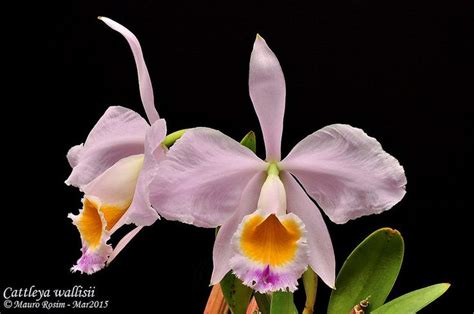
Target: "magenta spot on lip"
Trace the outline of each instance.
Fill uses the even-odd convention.
[[[83,273],[91,274],[103,268],[110,253],[101,256],[101,252],[92,252],[88,250],[86,246],[82,246],[82,255],[78,260],[76,265],[71,268],[72,272],[79,271]]]
[[[270,271],[270,267],[271,266],[267,265],[264,270],[261,274],[260,278],[261,280],[262,281],[267,284],[271,284],[273,285],[276,281],[276,276]]]
[[[266,290],[270,289],[276,285],[279,281],[279,276],[271,271],[271,269],[269,265],[268,265],[262,270],[256,270],[253,275],[254,287],[256,289],[262,289]]]

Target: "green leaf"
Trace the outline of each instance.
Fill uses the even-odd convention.
[[[279,291],[273,293],[272,297],[270,313],[273,314],[298,314],[298,313],[294,304],[293,298],[293,294],[290,292],[285,292]]]
[[[370,297],[370,302],[369,309],[373,310],[379,307],[384,303],[394,284],[398,275],[402,263],[404,252],[404,244],[403,239],[398,231],[390,228],[382,228],[369,235],[363,242],[359,244],[346,260],[336,279],[336,290],[332,291],[328,307],[328,314],[339,314],[349,313],[354,306],[368,297]]]
[[[246,147],[253,151],[255,154],[256,152],[256,137],[254,132],[252,131],[251,131],[247,133],[241,141],[240,144],[241,144]]]
[[[303,311],[303,314],[309,313],[313,313],[315,303],[316,299],[318,280],[318,278],[316,274],[311,268],[312,267],[308,267],[308,268],[303,274],[303,280],[304,288],[306,296],[305,307]]]
[[[235,314],[245,314],[252,295],[252,289],[246,286],[233,274],[229,271],[220,283],[223,293],[225,299],[231,310]]]
[[[269,314],[270,312],[270,305],[271,299],[267,294],[263,294],[256,292],[255,291],[254,296],[256,301],[260,312],[263,314]]]
[[[387,303],[375,310],[370,313],[375,314],[396,314],[400,313],[409,314],[415,313],[422,309],[435,300],[447,291],[451,284],[445,283],[440,283],[442,284],[437,284],[413,291],[395,299]]]

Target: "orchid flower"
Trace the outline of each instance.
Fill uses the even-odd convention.
[[[277,58],[261,37],[257,35],[250,60],[249,87],[250,95],[262,129],[266,151],[266,160],[261,160],[250,150],[219,131],[207,128],[196,128],[188,131],[169,151],[166,159],[160,165],[150,185],[150,199],[154,208],[166,219],[176,220],[202,227],[220,227],[214,246],[213,255],[214,268],[210,284],[218,284],[226,273],[232,270],[245,284],[262,293],[283,290],[293,291],[297,289],[297,281],[309,265],[327,285],[334,288],[335,282],[335,258],[330,236],[322,216],[313,199],[333,222],[340,224],[359,217],[388,210],[404,197],[406,180],[403,168],[396,159],[384,151],[379,142],[360,129],[341,124],[330,125],[313,133],[297,144],[285,158],[281,159],[281,143],[286,90],[284,76]]]
[[[80,233],[82,244],[82,255],[71,270],[91,274],[101,269],[114,258],[143,227],[153,224],[159,216],[150,204],[148,187],[152,171],[164,156],[166,148],[161,144],[166,135],[166,120],[160,119],[155,107],[152,86],[138,39],[127,29],[109,18],[99,17],[106,25],[123,35],[128,42],[133,53],[137,68],[141,98],[150,124],[137,113],[124,107],[109,107],[94,127],[83,144],[72,147],[66,156],[73,170],[65,184],[77,186],[84,193],[83,206],[78,215],[68,214]],[[107,243],[113,233],[122,226],[133,222],[137,227],[124,236],[114,249]]]

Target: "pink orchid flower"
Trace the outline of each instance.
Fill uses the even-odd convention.
[[[155,107],[152,86],[148,72],[138,40],[128,29],[108,18],[99,17],[105,24],[125,37],[131,47],[137,67],[141,98],[150,124],[137,113],[124,107],[109,107],[94,127],[83,144],[72,147],[66,156],[73,170],[65,183],[80,188],[84,193],[83,206],[78,215],[68,214],[80,232],[82,243],[82,255],[71,270],[91,274],[101,269],[114,258],[143,227],[153,224],[159,216],[150,204],[148,187],[152,170],[164,156],[166,148],[161,144],[166,135],[166,120],[160,119]],[[113,233],[122,226],[133,222],[137,227],[123,237],[114,249],[107,243]]]
[[[365,215],[379,213],[389,209],[404,197],[406,180],[403,169],[397,160],[383,150],[379,142],[359,129],[344,124],[334,124],[318,130],[299,142],[282,161],[280,152],[286,91],[284,77],[277,58],[261,37],[257,36],[250,59],[249,87],[250,95],[262,129],[266,151],[265,161],[258,158],[253,152],[219,131],[207,128],[197,128],[188,131],[168,152],[167,159],[162,162],[150,185],[150,199],[154,208],[167,219],[176,220],[202,227],[214,227],[221,226],[214,245],[213,256],[214,268],[210,284],[219,283],[226,273],[231,270],[247,285],[262,293],[283,290],[294,291],[303,272],[310,266],[327,285],[334,288],[335,278],[335,258],[330,236],[320,211],[309,196],[316,201],[333,222],[340,224]]]

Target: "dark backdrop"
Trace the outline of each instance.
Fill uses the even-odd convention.
[[[12,50],[19,59],[5,59],[6,66],[15,66],[5,93],[13,92],[14,98],[5,101],[3,119],[3,169],[4,189],[1,216],[2,247],[0,275],[0,288],[13,287],[67,288],[77,284],[95,287],[99,299],[110,299],[110,313],[125,309],[135,313],[200,313],[206,302],[212,265],[211,259],[214,231],[162,220],[143,230],[110,267],[92,276],[69,273],[69,269],[79,256],[80,241],[77,231],[66,215],[79,210],[81,193],[63,184],[70,171],[65,155],[69,147],[84,141],[90,129],[109,105],[123,105],[144,115],[139,96],[134,62],[126,41],[95,18],[99,15],[108,16],[130,28],[140,39],[154,86],[157,108],[171,131],[194,126],[214,127],[239,140],[249,130],[257,131],[259,156],[264,151],[259,125],[248,95],[248,62],[256,32],[263,35],[280,60],[287,82],[287,103],[283,141],[284,154],[306,135],[328,124],[345,123],[362,128],[381,142],[386,151],[395,156],[405,168],[408,181],[406,197],[389,212],[339,225],[327,221],[336,251],[338,270],[352,249],[366,236],[377,228],[388,226],[400,230],[406,242],[404,265],[390,298],[434,283],[449,282],[453,285],[444,296],[426,309],[424,313],[473,313],[472,301],[462,296],[472,292],[472,272],[468,255],[472,234],[464,222],[469,222],[472,206],[469,201],[472,186],[467,166],[472,159],[472,47],[473,13],[466,7],[445,7],[430,1],[314,1],[311,5],[302,3],[281,5],[271,1],[245,6],[217,1],[165,4],[155,1],[72,1],[60,4],[45,3],[28,8],[36,17],[27,27],[28,37],[13,36],[27,48]],[[324,313],[330,290],[321,283],[317,307],[320,313]],[[16,15],[17,26],[29,22]],[[10,312],[0,306],[1,314]]]

